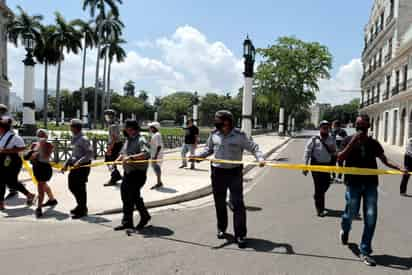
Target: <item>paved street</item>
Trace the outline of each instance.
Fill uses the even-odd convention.
[[[120,215],[92,217],[85,221],[63,221],[37,222],[33,220],[0,219],[0,242],[1,274],[198,274],[412,274],[412,221],[411,216],[412,198],[399,198],[399,177],[389,176],[382,178],[380,190],[379,218],[374,245],[374,254],[378,263],[378,267],[368,267],[357,260],[355,243],[359,243],[362,226],[360,221],[354,222],[354,229],[351,234],[349,248],[341,246],[338,237],[341,210],[344,205],[344,185],[333,185],[327,195],[327,207],[333,210],[331,216],[324,218],[315,217],[312,200],[312,182],[310,177],[304,177],[298,172],[265,168],[255,175],[253,188],[245,195],[248,208],[249,242],[247,249],[241,250],[230,241],[217,240],[215,236],[215,213],[209,197],[183,205],[154,210],[152,226],[137,234],[129,236],[122,232],[115,232],[111,229],[120,222]],[[290,142],[286,149],[273,157],[294,163],[301,163],[304,140],[298,139]]]

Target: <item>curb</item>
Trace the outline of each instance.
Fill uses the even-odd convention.
[[[148,209],[153,208],[161,207],[176,204],[186,202],[205,197],[212,194],[212,185],[207,186],[199,189],[180,195],[171,198],[154,201],[152,201],[145,204]],[[275,147],[268,152],[264,154],[264,157],[267,158],[289,142],[292,138],[288,138],[280,144]],[[100,215],[100,216],[104,215],[117,214],[122,212],[122,208],[116,208],[114,209],[107,210],[93,214],[96,215]],[[243,173],[245,175],[257,166],[249,165],[244,168]]]

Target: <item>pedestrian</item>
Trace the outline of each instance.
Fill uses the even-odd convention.
[[[41,218],[43,215],[42,211],[42,207],[48,206],[53,207],[57,205],[58,203],[53,194],[50,187],[47,183],[51,178],[53,173],[51,165],[49,161],[55,147],[48,141],[48,135],[46,130],[42,129],[38,129],[36,135],[39,141],[32,144],[29,151],[25,155],[25,160],[30,160],[32,164],[33,169],[33,173],[38,183],[37,187],[38,191],[38,205],[35,214],[36,218]],[[45,192],[48,196],[48,200],[44,205],[43,202]]]
[[[2,116],[0,119],[0,174],[2,178],[0,182],[0,210],[4,210],[5,207],[4,202],[6,184],[10,189],[16,190],[25,195],[27,199],[26,203],[29,207],[34,203],[36,196],[27,190],[22,183],[17,180],[22,167],[22,161],[19,154],[25,150],[25,144],[23,139],[12,131],[12,119],[7,116]]]
[[[304,153],[304,160],[306,165],[315,165],[328,166],[332,165],[336,155],[336,146],[334,138],[329,135],[330,125],[328,121],[321,121],[319,135],[312,137],[306,145]],[[328,213],[325,207],[325,195],[330,186],[331,179],[330,177],[330,173],[312,171],[312,175],[314,184],[314,199],[316,212],[319,217],[325,217]],[[302,171],[305,176],[308,174],[308,171]]]
[[[245,248],[247,231],[246,220],[246,211],[243,196],[243,165],[239,164],[220,163],[212,161],[211,168],[211,175],[213,194],[217,218],[217,235],[218,239],[226,238],[226,231],[228,224],[228,217],[226,199],[228,189],[231,195],[230,201],[233,205],[234,225],[235,240],[240,248]],[[207,142],[206,147],[200,154],[192,156],[191,159],[205,158],[214,154],[215,158],[220,160],[235,161],[242,161],[244,149],[252,153],[261,166],[265,164],[262,152],[259,150],[259,146],[249,137],[243,132],[238,129],[234,128],[234,119],[232,113],[222,109],[215,114],[215,129],[210,135]]]
[[[190,155],[194,155],[196,150],[199,139],[199,129],[198,127],[194,125],[194,120],[190,118],[187,122],[186,128],[184,128],[185,133],[184,142],[182,149],[181,156],[182,154],[182,165],[178,168],[186,168],[187,166],[187,160],[186,158],[188,153],[190,153]],[[191,165],[190,169],[195,169],[195,163],[191,161]]]
[[[406,150],[404,156],[404,167],[410,172],[412,172],[412,138],[409,138],[406,146]],[[402,196],[406,196],[407,194],[407,188],[410,176],[410,174],[409,173],[405,173],[402,178],[401,184],[400,187],[400,195]]]
[[[360,257],[361,261],[370,266],[376,265],[375,260],[370,256],[372,252],[372,241],[374,234],[377,220],[378,194],[378,176],[371,175],[367,176],[346,174],[345,178],[346,188],[345,199],[346,197],[346,205],[344,213],[342,217],[340,235],[342,244],[347,245],[352,224],[353,219],[359,211],[361,200],[363,200],[363,207],[364,225],[361,243],[360,244]],[[378,169],[376,158],[380,159],[382,163],[391,168],[406,172],[397,165],[388,160],[380,143],[368,135],[368,130],[370,127],[370,120],[368,115],[360,115],[356,120],[356,129],[357,133],[352,136],[347,137],[343,142],[343,149],[338,155],[338,159],[345,162],[345,166],[350,167]]]
[[[5,200],[8,200],[18,195],[18,194],[17,190],[15,190],[9,186],[7,186],[9,190],[9,192],[5,198]],[[3,104],[0,104],[0,119],[3,116],[9,116],[8,112],[9,110],[7,106]]]
[[[106,121],[109,125],[108,132],[109,132],[108,139],[108,144],[107,151],[105,155],[105,162],[110,162],[115,161],[118,157],[123,146],[120,136],[120,125],[116,118],[116,113],[113,109],[109,109],[104,112]],[[122,177],[118,169],[117,170],[117,165],[113,164],[114,165],[108,165],[108,167],[111,172],[111,179],[103,186],[112,186],[116,185],[118,181],[122,179]]]
[[[122,224],[114,228],[115,231],[133,229],[133,215],[135,206],[140,215],[140,221],[135,229],[140,230],[144,228],[152,218],[146,208],[141,194],[141,190],[145,183],[147,178],[148,161],[150,158],[150,149],[144,137],[140,133],[140,128],[136,120],[127,120],[125,123],[125,130],[127,133],[127,138],[117,161],[123,161],[123,168],[124,172],[123,179],[121,186],[121,197],[123,205],[123,215]]]
[[[331,136],[335,139],[337,152],[338,153],[343,149],[342,144],[343,140],[347,137],[347,132],[342,128],[341,127],[341,123],[339,120],[335,120],[334,122],[333,120],[332,127]],[[340,173],[336,175],[335,173],[332,173],[332,179],[337,183],[343,183],[342,174]],[[339,161],[337,161],[338,166],[343,166],[343,162]]]
[[[157,179],[157,184],[152,187],[151,189],[155,189],[163,187],[163,183],[161,179],[161,166],[163,158],[163,149],[164,147],[161,133],[160,132],[160,123],[158,122],[154,122],[150,124],[149,125],[149,129],[152,134],[151,140],[150,143],[151,159],[152,161],[151,165],[156,175]]]
[[[79,219],[88,215],[87,200],[87,191],[86,184],[88,181],[88,177],[90,173],[90,169],[89,165],[91,164],[93,153],[92,145],[86,136],[82,133],[82,121],[78,119],[72,119],[70,123],[70,129],[73,135],[71,145],[73,147],[72,155],[66,162],[62,171],[67,171],[70,167],[70,171],[68,177],[68,186],[76,201],[77,205],[75,208],[70,211],[73,219]]]

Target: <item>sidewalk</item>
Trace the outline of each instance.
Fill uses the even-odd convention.
[[[153,170],[149,168],[148,175],[148,179],[142,191],[142,195],[148,207],[155,207],[173,204],[195,199],[211,194],[209,170],[209,162],[198,163],[195,170],[185,169],[179,169],[180,161],[163,161],[162,167],[164,187],[156,190],[149,190],[156,182],[156,178]],[[98,167],[92,169],[87,187],[88,195],[88,205],[90,214],[103,214],[119,212],[122,205],[120,197],[120,185],[113,187],[103,187],[109,178],[109,170],[105,167]],[[68,189],[67,182],[67,174],[64,175],[55,171],[50,186],[59,202],[58,206],[48,215],[53,216],[56,214],[67,214],[75,205],[74,199]],[[261,135],[253,138],[259,144],[261,149],[264,154],[271,154],[274,149],[287,142],[289,138],[272,135]],[[6,202],[6,208],[10,211],[6,212],[10,216],[23,206],[24,201],[20,194],[20,198]],[[175,158],[180,156],[180,151],[172,150],[165,153],[165,158]],[[24,182],[30,191],[36,192],[35,187],[30,181]],[[246,161],[254,161],[254,157],[246,152],[244,159]],[[21,180],[29,178],[27,172],[23,171],[20,176]],[[245,170],[247,171],[254,167],[246,167]]]

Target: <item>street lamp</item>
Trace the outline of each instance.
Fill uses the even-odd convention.
[[[34,89],[35,85],[34,70],[36,64],[33,57],[33,54],[35,46],[35,40],[33,34],[27,34],[23,36],[23,44],[26,50],[26,56],[23,62],[25,66],[24,73],[24,90],[23,113],[23,124],[19,134],[22,136],[35,136],[36,131],[35,114]]]
[[[199,97],[197,92],[195,92],[192,98],[193,110],[193,117],[194,125],[198,126],[199,115],[198,111],[199,103]]]
[[[244,73],[244,81],[245,81],[243,93],[242,110],[242,130],[250,137],[252,133],[252,94],[253,86],[254,66],[256,51],[254,46],[248,35],[243,43],[243,47],[244,65],[245,66]]]

